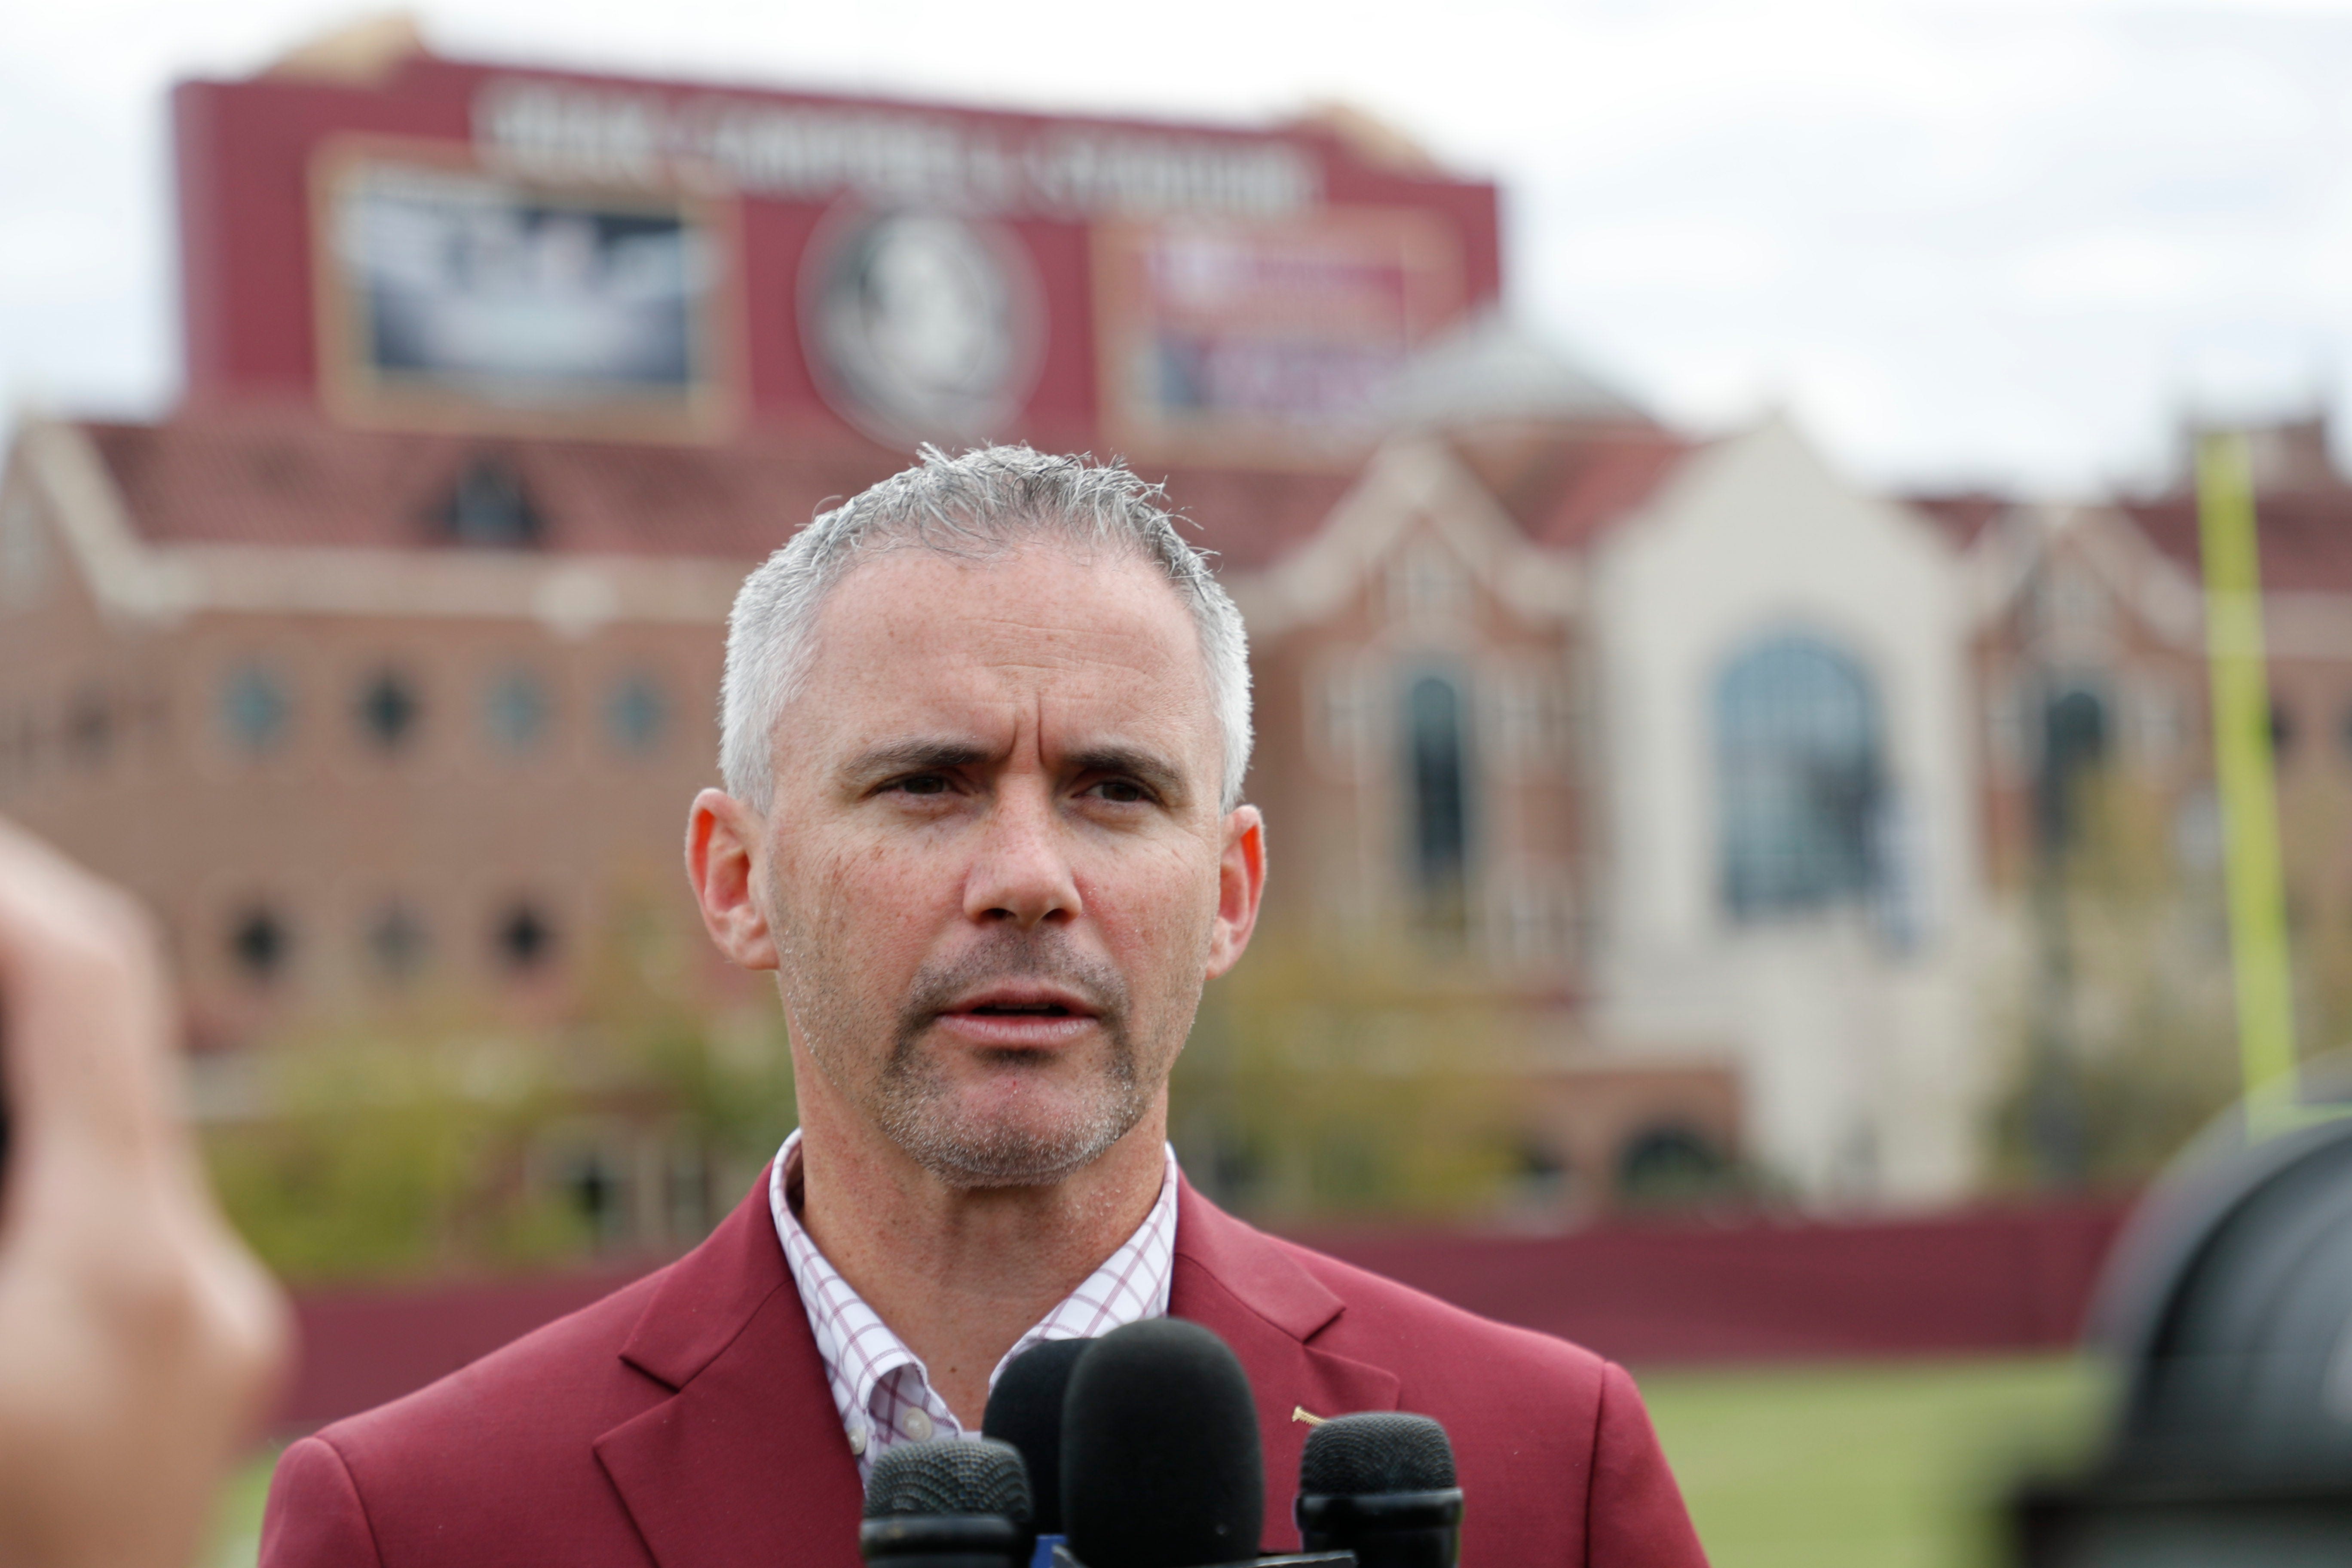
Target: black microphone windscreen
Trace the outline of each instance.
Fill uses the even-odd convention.
[[[1230,1349],[1213,1331],[1187,1321],[1162,1319],[1127,1325],[1103,1337],[1079,1359],[1071,1375],[1064,1416],[1062,1506],[1069,1552],[1090,1568],[1189,1568],[1237,1562],[1258,1554],[1264,1510],[1264,1479],[1256,1412],[1247,1375]]]
[[[1303,1494],[1360,1495],[1438,1491],[1456,1486],[1455,1465],[1450,1441],[1443,1426],[1431,1417],[1404,1412],[1363,1412],[1334,1417],[1314,1427],[1307,1436],[1301,1457],[1299,1489]]]
[[[996,1514],[1025,1528],[1032,1518],[1031,1494],[1024,1459],[1012,1445],[986,1439],[940,1438],[922,1442],[896,1444],[877,1456],[866,1483],[864,1515],[868,1520],[908,1515]]]
[[[1087,1338],[1041,1342],[1013,1360],[999,1375],[985,1407],[982,1426],[984,1435],[1013,1445],[1025,1459],[1031,1484],[1034,1527],[1041,1535],[1062,1532],[1060,1482],[1064,1406],[1071,1373],[1081,1353],[1095,1342]]]

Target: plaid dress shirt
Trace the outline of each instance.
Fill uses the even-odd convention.
[[[796,1130],[785,1142],[772,1166],[769,1196],[775,1227],[803,1301],[845,1433],[864,1480],[877,1452],[900,1441],[980,1435],[965,1429],[929,1384],[927,1368],[825,1258],[800,1223],[801,1133]],[[991,1373],[991,1385],[1013,1359],[1042,1341],[1097,1337],[1121,1325],[1167,1315],[1176,1226],[1177,1163],[1169,1146],[1160,1195],[1140,1226],[1093,1274],[1016,1342]]]

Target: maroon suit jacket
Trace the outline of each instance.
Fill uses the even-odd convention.
[[[770,1219],[765,1175],[706,1242],[676,1263],[404,1399],[333,1425],[288,1448],[276,1470],[263,1526],[260,1568],[857,1568],[861,1486],[800,1299]],[[1462,1550],[1465,1568],[1704,1568],[1704,1557],[1633,1383],[1622,1369],[1563,1341],[1485,1321],[1409,1289],[1251,1229],[1182,1186],[1170,1311],[1216,1331],[1246,1367],[1257,1399],[1268,1480],[1265,1551],[1297,1550],[1289,1508],[1307,1426],[1293,1416],[1402,1407],[1435,1416],[1450,1432],[1467,1502]]]

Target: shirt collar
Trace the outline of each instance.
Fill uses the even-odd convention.
[[[928,1431],[941,1436],[970,1436],[930,1387],[925,1365],[824,1258],[795,1213],[801,1180],[801,1132],[788,1136],[772,1168],[769,1196],[773,1223],[803,1305],[839,1415],[863,1477],[879,1450]],[[1172,1147],[1164,1146],[1164,1172],[1159,1196],[1137,1230],[1084,1281],[1017,1341],[991,1373],[991,1386],[1012,1359],[1045,1341],[1099,1336],[1118,1326],[1167,1315],[1176,1236],[1178,1168]]]

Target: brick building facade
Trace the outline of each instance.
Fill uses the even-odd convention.
[[[1591,1204],[1734,1160],[1819,1203],[1942,1202],[1982,1180],[1987,1119],[2016,1070],[1995,1002],[2026,964],[2021,900],[2075,767],[2119,760],[2159,781],[2186,838],[2209,811],[2193,523],[2177,498],[2045,510],[1979,496],[1890,500],[1846,483],[1783,421],[1706,439],[1673,429],[1515,327],[1501,308],[1494,196],[1344,120],[1265,132],[1066,121],[468,66],[401,47],[179,93],[191,382],[183,406],[152,424],[26,416],[0,479],[0,806],[148,898],[177,945],[196,1040],[220,1059],[270,1034],[434,1009],[504,1028],[565,1017],[619,911],[649,909],[705,953],[675,859],[687,801],[713,777],[724,611],[745,570],[824,505],[903,467],[917,438],[1123,449],[1192,519],[1251,623],[1260,742],[1248,787],[1272,825],[1267,934],[1383,967],[1397,1026],[1349,1048],[1444,1060],[1451,1016],[1502,1020],[1484,1048],[1513,1082],[1528,1170]],[[2263,511],[2289,817],[2326,844],[2294,859],[2308,910],[2342,906],[2352,541],[2347,493],[2308,430],[2273,453]],[[716,1008],[757,994],[701,955],[693,983]],[[518,309],[573,336],[507,332]]]

